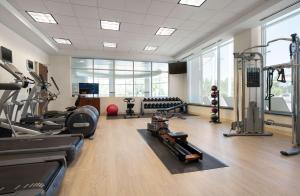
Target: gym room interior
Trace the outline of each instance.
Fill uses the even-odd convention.
[[[0,195],[32,196],[36,195],[55,196],[269,196],[297,196],[300,192],[300,136],[300,10],[300,1],[295,0],[52,0],[0,0]]]

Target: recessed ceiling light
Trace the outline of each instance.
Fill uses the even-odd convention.
[[[71,45],[72,44],[70,40],[69,39],[59,38],[53,38],[56,43],[60,44]]]
[[[109,21],[105,21],[101,20],[100,23],[102,29],[108,30],[112,30],[119,31],[120,29],[120,23],[118,22]]]
[[[153,46],[147,46],[143,49],[146,51],[153,51],[157,49],[159,47]]]
[[[180,0],[179,3],[179,4],[193,6],[199,7],[207,0]]]
[[[26,11],[36,22],[45,23],[53,24],[57,24],[56,20],[54,18],[51,14],[47,13],[40,13],[36,12]]]
[[[156,35],[169,36],[173,34],[176,29],[172,28],[170,28],[160,27],[156,33]]]
[[[105,47],[112,48],[116,48],[117,46],[117,44],[116,43],[108,42],[103,42],[103,46]]]

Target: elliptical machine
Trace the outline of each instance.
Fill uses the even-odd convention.
[[[137,114],[136,114],[133,109],[133,108],[135,104],[135,99],[133,98],[124,98],[123,100],[127,105],[126,114],[124,116],[125,119],[130,118],[138,118],[141,116]]]

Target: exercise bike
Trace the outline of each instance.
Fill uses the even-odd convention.
[[[141,116],[137,114],[136,114],[133,109],[133,108],[135,104],[135,99],[133,98],[124,98],[123,100],[127,105],[126,114],[124,116],[125,119],[130,118],[138,118]]]

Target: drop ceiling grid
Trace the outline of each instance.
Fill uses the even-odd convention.
[[[19,10],[38,28],[50,38],[55,37],[62,37],[70,39],[74,45],[68,46],[57,45],[60,48],[103,50],[103,41],[113,42],[117,42],[118,46],[115,50],[122,51],[147,53],[148,54],[167,55],[171,56],[181,50],[188,45],[201,38],[206,34],[202,32],[209,32],[226,22],[226,20],[233,20],[237,13],[230,9],[231,4],[242,10],[244,1],[238,0],[208,0],[199,8],[179,5],[177,0],[26,0],[26,4],[21,0],[10,0],[9,2]],[[51,12],[59,24],[55,26],[53,25],[36,23],[24,12],[29,9],[34,9],[30,11]],[[112,20],[121,22],[121,31],[113,32],[101,29],[99,19],[108,20]],[[169,37],[155,36],[155,33],[160,26],[173,27],[177,29],[173,35]],[[147,45],[152,45],[160,47],[156,51],[148,52],[142,49]],[[248,0],[247,6],[252,2],[262,1],[264,0]],[[188,36],[193,34],[192,39]],[[199,37],[196,36],[199,31]]]

